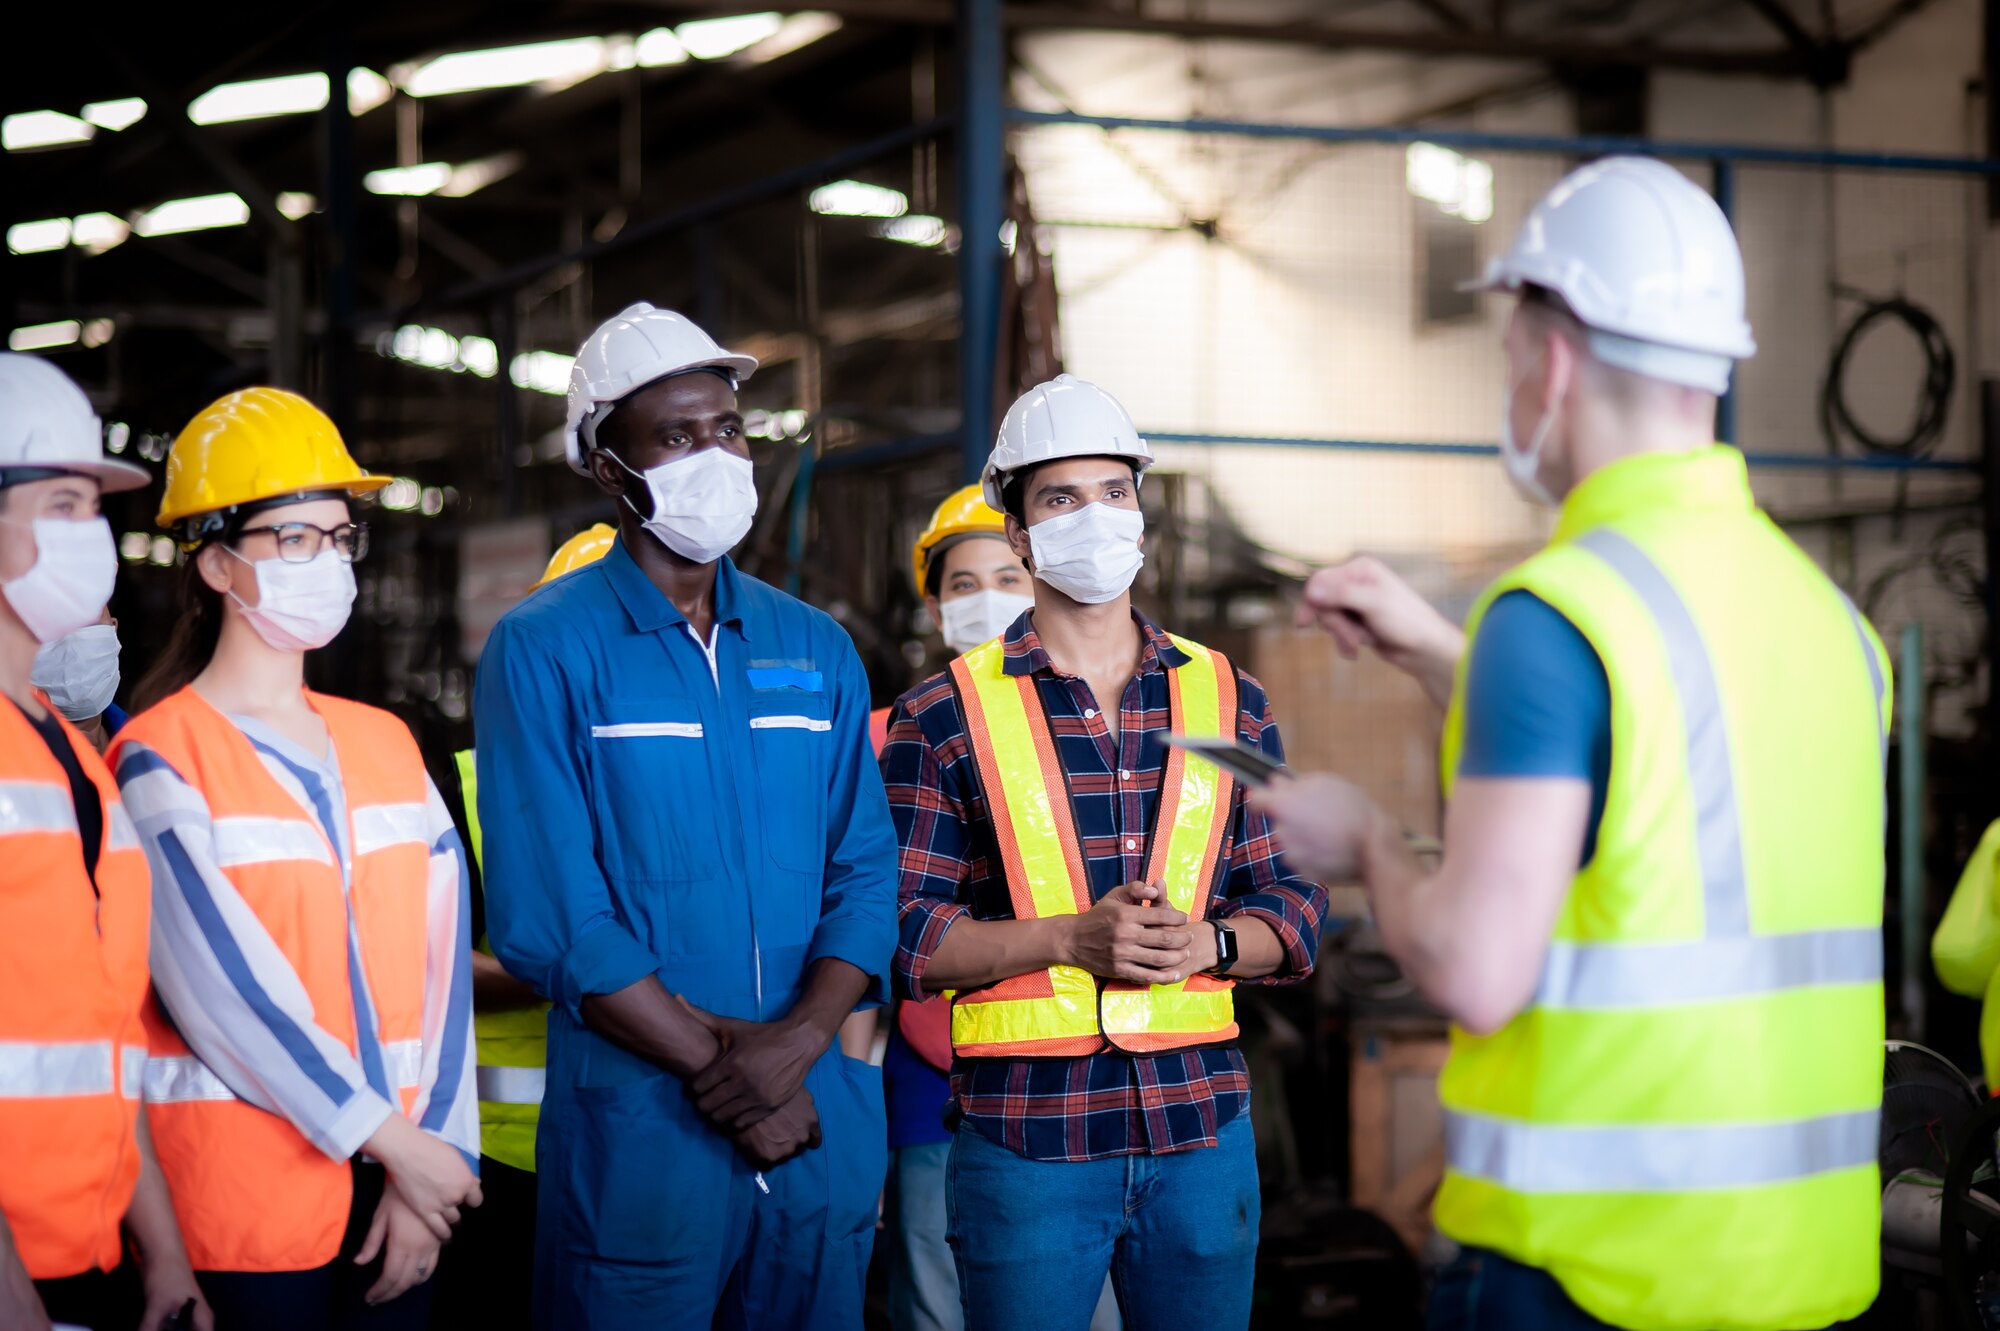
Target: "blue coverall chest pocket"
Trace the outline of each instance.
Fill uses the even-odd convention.
[[[714,819],[703,812],[714,786],[707,745],[719,741],[706,733],[695,702],[682,696],[630,696],[604,699],[592,718],[590,747],[595,789],[602,793],[603,826],[600,830],[599,854],[609,876],[626,881],[681,881],[714,879],[721,874],[720,842]]]
[[[780,867],[815,876],[814,888],[826,862],[826,798],[833,734],[827,694],[794,688],[757,689],[751,693],[748,722],[760,791],[765,792],[763,837],[772,859]]]

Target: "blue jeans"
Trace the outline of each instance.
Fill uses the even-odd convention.
[[[965,1326],[953,1253],[947,1240],[947,1163],[952,1143],[943,1141],[906,1146],[893,1151],[886,1209],[886,1240],[889,1269],[889,1322],[894,1331],[962,1331]],[[1120,1331],[1121,1321],[1108,1273],[1090,1324],[1090,1331]]]
[[[1247,1114],[1220,1129],[1217,1146],[1161,1155],[1132,1155],[1080,1162],[1033,1162],[962,1126],[952,1144],[948,1188],[950,1241],[956,1256],[967,1331],[1079,1331],[1088,1325],[1108,1268],[1129,1331],[1241,1331],[1249,1322],[1260,1212],[1254,1142]]]
[[[1551,1274],[1484,1249],[1466,1247],[1439,1272],[1431,1297],[1427,1323],[1429,1331],[1602,1331],[1610,1326],[1578,1308]]]

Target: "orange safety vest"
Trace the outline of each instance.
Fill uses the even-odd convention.
[[[950,668],[1006,876],[1012,919],[1030,919],[1082,913],[1094,903],[1058,748],[1032,675],[1006,676],[1003,642],[997,639],[954,660]],[[1152,1054],[1224,1042],[1237,1037],[1229,980],[1199,973],[1173,985],[1147,986],[1101,979],[1077,967],[1059,965],[954,995],[951,1028],[953,1051],[963,1057],[1086,1056],[1111,1045],[1128,1052]],[[1236,784],[1227,773],[1207,762],[1188,763],[1185,749],[1168,749],[1145,880],[1165,885],[1167,902],[1195,921],[1203,919],[1225,868]],[[1191,662],[1169,671],[1172,730],[1203,736],[1236,735],[1238,685],[1233,667],[1221,653],[1175,636]]]
[[[420,1081],[428,934],[427,776],[408,727],[386,711],[311,692],[308,700],[327,725],[347,804],[351,879],[344,892],[339,860],[316,819],[273,778],[246,736],[190,686],[127,723],[113,748],[113,764],[127,741],[152,748],[206,798],[215,829],[217,863],[294,969],[313,1005],[315,1024],[357,1052],[356,1021],[347,946],[351,909],[385,1064],[406,1116],[414,1105]],[[323,1265],[337,1255],[352,1201],[349,1162],[331,1160],[284,1118],[238,1099],[187,1045],[155,996],[146,1005],[148,1114],[154,1142],[195,1270],[299,1271]]]
[[[147,986],[151,895],[149,866],[110,772],[92,746],[65,720],[61,728],[98,795],[104,815],[95,889],[87,875],[69,779],[38,733],[15,706],[0,702],[0,858],[7,865],[0,892],[0,1104],[0,1208],[29,1277],[50,1280],[118,1267],[122,1253],[120,1225],[135,1188],[139,1167],[135,1130],[144,1060],[140,1012]]]

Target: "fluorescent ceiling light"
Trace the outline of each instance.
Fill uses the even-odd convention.
[[[436,192],[445,197],[465,197],[512,174],[520,168],[524,160],[520,152],[507,152],[451,167],[447,178]]]
[[[558,396],[566,395],[574,356],[548,351],[534,351],[516,355],[510,363],[510,379],[516,386]]]
[[[380,507],[395,511],[406,511],[416,508],[421,498],[422,488],[417,481],[406,477],[396,477],[380,491],[377,500]]]
[[[355,67],[350,70],[348,78],[348,91],[349,111],[351,115],[361,115],[389,101],[394,91],[393,85],[379,73],[367,68]]]
[[[774,35],[784,23],[781,16],[771,11],[690,21],[676,26],[675,34],[690,56],[705,60],[720,59],[752,46]]]
[[[811,210],[822,215],[889,218],[902,217],[908,210],[908,198],[902,192],[885,187],[849,179],[833,182],[815,189],[809,199]]]
[[[449,54],[424,63],[401,80],[402,88],[412,96],[425,97],[488,89],[547,83],[569,84],[599,72],[607,64],[606,44],[603,38],[589,37]]]
[[[275,201],[278,211],[288,219],[296,221],[319,210],[316,196],[308,192],[286,191],[278,194]]]
[[[12,253],[20,255],[46,252],[63,248],[71,242],[71,221],[65,217],[19,223],[9,227],[7,233],[7,248]]]
[[[140,216],[132,228],[142,237],[165,235],[244,224],[249,219],[249,207],[239,196],[233,192],[171,201],[162,204]]]
[[[115,321],[110,318],[96,318],[83,324],[81,338],[84,345],[88,348],[100,347],[110,340],[116,329]]]
[[[105,212],[94,212],[76,216],[71,223],[71,238],[74,244],[94,254],[102,253],[124,242],[132,229],[124,219]]]
[[[147,104],[142,97],[131,97],[84,105],[83,110],[83,119],[100,128],[113,131],[123,130],[143,117],[147,111]]]
[[[410,166],[379,169],[366,173],[362,181],[367,191],[380,195],[419,196],[431,194],[448,182],[452,169],[449,163],[432,162]]]
[[[76,342],[81,332],[80,322],[72,319],[16,328],[10,333],[8,344],[12,351],[29,351],[70,345]]]
[[[634,51],[636,62],[640,67],[653,68],[683,64],[688,58],[688,52],[671,29],[661,27],[644,33],[637,39]]]
[[[490,339],[478,336],[468,336],[458,340],[458,363],[479,378],[492,378],[497,374],[498,368],[497,344]]]
[[[70,145],[87,142],[95,136],[95,127],[86,121],[54,110],[38,110],[6,116],[0,123],[0,146],[10,151]]]
[[[872,228],[872,234],[882,238],[919,247],[931,248],[944,244],[950,229],[942,219],[928,215],[908,215],[883,220]]]
[[[745,51],[744,58],[749,63],[760,64],[779,58],[834,33],[842,27],[842,20],[833,14],[809,10],[786,17],[771,35],[757,42]]]
[[[1493,173],[1490,164],[1478,159],[1464,156],[1440,145],[1418,142],[1410,145],[1406,152],[1406,185],[1411,194],[1436,204],[1442,211],[1476,224],[1490,219],[1493,206]]]
[[[188,118],[195,124],[204,125],[313,112],[323,109],[329,100],[329,83],[325,73],[313,72],[219,85],[198,97],[188,107]]]
[[[121,536],[119,543],[120,554],[127,562],[141,562],[146,558],[152,539],[148,533],[141,531],[128,531]]]

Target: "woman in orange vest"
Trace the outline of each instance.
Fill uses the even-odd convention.
[[[117,563],[110,527],[99,511],[99,494],[145,485],[144,469],[102,456],[101,427],[82,391],[46,360],[0,352],[0,730],[0,1009],[0,1326],[10,1331],[47,1331],[52,1322],[109,1331],[156,1327],[193,1302],[193,1327],[209,1328],[139,1105],[145,1046],[139,1015],[146,991],[150,874],[111,775],[90,743],[29,683],[38,648],[98,619],[115,583]],[[121,1259],[128,1238],[143,1270],[143,1294]]]
[[[388,484],[355,465],[330,420],[300,396],[255,387],[227,395],[196,416],[171,449],[160,521],[183,542],[182,615],[165,655],[138,688],[141,706],[108,755],[152,863],[156,888],[145,1088],[152,1131],[192,1260],[221,1330],[424,1327],[439,1250],[465,1204],[477,1205],[477,1120],[470,1029],[469,905],[461,843],[406,726],[387,712],[304,688],[304,658],[343,627],[357,590],[351,564],[366,553],[367,529],[351,519],[349,499]]]

